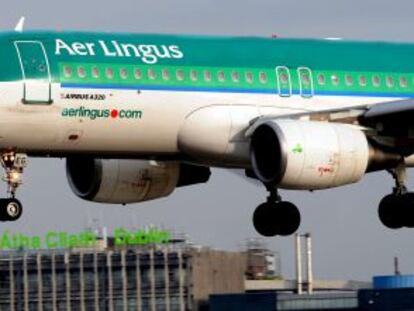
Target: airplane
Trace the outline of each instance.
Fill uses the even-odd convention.
[[[2,221],[16,221],[22,216],[23,206],[16,196],[29,157],[47,157],[66,158],[66,171],[69,184],[74,193],[83,200],[116,204],[130,204],[166,197],[179,187],[205,183],[209,180],[211,167],[243,169],[247,177],[260,181],[270,194],[253,212],[253,225],[258,233],[266,237],[291,235],[300,227],[301,217],[297,206],[280,198],[279,189],[307,190],[311,191],[337,187],[357,182],[368,172],[387,170],[395,181],[395,189],[381,200],[378,210],[380,220],[388,228],[414,227],[414,194],[408,191],[406,184],[406,170],[414,165],[414,44],[318,39],[296,39],[253,37],[234,37],[84,32],[24,31],[20,22],[15,32],[0,32],[0,157],[8,189],[6,198],[0,200],[0,217]]]

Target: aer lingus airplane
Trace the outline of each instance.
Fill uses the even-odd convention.
[[[10,198],[0,200],[1,220],[16,220],[21,216],[22,206],[15,196],[28,157],[63,157],[67,159],[67,174],[69,183],[75,194],[83,199],[98,202],[124,204],[135,203],[167,196],[177,187],[208,182],[211,167],[242,168],[246,175],[261,181],[269,192],[266,202],[258,206],[253,215],[254,227],[264,236],[289,235],[296,231],[300,223],[300,213],[293,204],[282,200],[276,189],[316,190],[335,187],[357,182],[368,172],[388,170],[397,182],[394,191],[380,202],[379,216],[384,225],[393,229],[414,226],[414,196],[405,188],[406,168],[414,165],[414,67],[414,44],[330,40],[288,39],[248,37],[203,37],[197,36],[71,32],[9,32],[0,34],[0,155]]]

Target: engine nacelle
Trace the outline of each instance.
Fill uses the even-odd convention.
[[[356,182],[360,180],[366,172],[369,163],[370,147],[365,134],[359,130],[347,125],[324,122],[292,120],[273,120],[259,125],[254,131],[251,138],[251,160],[254,173],[264,183],[275,184],[284,189],[305,189],[309,190],[335,187]]]
[[[79,197],[83,199],[96,202],[120,204],[134,203],[141,202],[164,197],[170,195],[176,187],[180,187],[194,184],[207,182],[210,176],[210,172],[209,168],[177,163],[178,162],[162,162],[139,160],[118,160],[96,159],[85,157],[73,157],[67,159],[66,166],[67,177],[72,191]]]

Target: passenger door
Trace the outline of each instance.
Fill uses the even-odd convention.
[[[51,76],[49,63],[46,51],[42,42],[38,41],[14,41],[16,50],[20,63],[23,81],[23,102],[27,104],[49,104],[52,102],[51,95]]]

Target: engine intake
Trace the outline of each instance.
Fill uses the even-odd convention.
[[[334,187],[356,182],[360,180],[367,170],[369,161],[370,149],[368,141],[364,133],[360,130],[347,125],[324,122],[289,120],[274,120],[261,124],[254,130],[251,140],[251,160],[254,173],[264,184],[271,184],[288,189],[321,189]]]

